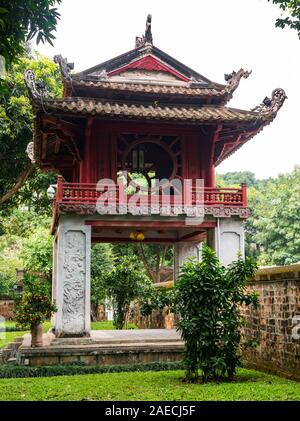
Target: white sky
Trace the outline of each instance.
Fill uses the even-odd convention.
[[[128,0],[84,0],[63,0],[60,10],[61,20],[58,26],[54,48],[48,45],[42,45],[37,48],[43,54],[52,58],[56,54],[61,54],[75,64],[75,71],[83,70],[134,48],[135,36],[144,34],[147,13],[152,13],[152,32],[155,45],[178,60],[215,82],[224,83],[224,74],[242,68],[252,71],[251,77],[242,80],[229,105],[233,107],[248,109],[260,104],[265,96],[271,96],[273,89],[280,87],[286,90],[288,98],[274,121],[216,169],[220,173],[231,171],[253,171],[259,179],[291,171],[295,165],[300,165],[300,135],[299,131],[300,109],[300,43],[295,30],[275,28],[275,20],[280,14],[279,8],[266,0]]]

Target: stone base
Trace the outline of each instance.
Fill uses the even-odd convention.
[[[91,338],[55,338],[53,334],[44,334],[44,346],[39,348],[30,348],[30,335],[25,335],[22,346],[18,349],[17,362],[20,364],[33,366],[63,364],[74,362],[80,362],[90,365],[110,365],[161,362],[178,361],[182,360],[183,356],[184,345],[178,334],[175,330],[153,329],[144,329],[146,330],[102,331],[91,331]]]

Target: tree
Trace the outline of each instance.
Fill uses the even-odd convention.
[[[22,248],[20,255],[23,261],[23,266],[26,271],[35,274],[37,273],[42,274],[50,281],[51,277],[52,265],[52,238],[49,231],[49,228],[47,229],[43,227],[38,227],[28,238],[24,240]]]
[[[235,374],[236,367],[240,364],[239,350],[241,338],[240,329],[242,325],[242,318],[240,312],[240,306],[243,302],[247,305],[257,304],[257,295],[246,293],[245,288],[246,280],[254,275],[256,266],[248,257],[244,262],[241,258],[226,268],[220,263],[213,250],[204,245],[202,252],[202,262],[187,260],[181,269],[181,273],[178,281],[175,285],[174,296],[174,311],[178,318],[177,327],[185,343],[185,355],[184,362],[186,369],[186,381],[198,381],[198,369],[202,371],[202,381],[217,380],[226,376],[230,378]]]
[[[276,22],[276,26],[281,28],[285,28],[287,26],[291,28],[296,30],[298,34],[299,39],[300,37],[300,1],[298,0],[269,0],[267,1],[272,1],[273,3],[278,5],[283,12],[287,14],[288,15],[277,19]]]
[[[247,187],[253,186],[257,185],[256,184],[255,174],[249,171],[246,171],[242,172],[228,172],[224,174],[221,174],[217,175],[217,180],[218,182],[223,181],[225,185],[241,185],[241,183],[246,183]]]
[[[7,66],[9,66],[24,54],[26,50],[26,42],[31,40],[36,36],[37,42],[47,42],[53,45],[52,40],[55,38],[53,34],[56,28],[57,22],[60,16],[55,6],[60,4],[62,0],[2,0],[0,10],[0,54],[5,58]]]
[[[168,245],[152,244],[154,245],[138,243],[136,247],[137,252],[144,265],[147,274],[151,280],[155,283],[159,283],[162,270],[165,266],[167,260],[169,264],[172,259],[172,247]]]
[[[125,255],[130,256],[134,256],[138,255],[140,259],[143,264],[148,277],[155,283],[160,282],[160,276],[163,268],[172,266],[173,260],[173,247],[169,245],[151,244],[146,244],[139,242],[140,243],[121,244],[117,244],[113,246],[113,248],[115,255],[120,257]]]
[[[46,195],[47,187],[54,182],[55,178],[53,174],[42,174],[31,162],[26,153],[27,144],[32,141],[33,134],[32,131],[32,109],[23,78],[25,70],[31,68],[36,72],[37,78],[43,80],[46,84],[48,90],[55,96],[61,95],[61,86],[59,70],[55,64],[50,60],[37,54],[35,58],[24,57],[17,63],[12,66],[11,71],[7,73],[5,81],[8,89],[6,94],[0,97],[0,199],[1,211],[11,212],[9,211],[20,204],[25,204],[30,207],[34,207],[36,211],[44,212],[45,208],[50,209],[50,202]]]
[[[186,381],[191,382],[198,381],[200,369],[202,372],[202,381],[219,380],[226,376],[230,378],[235,374],[236,367],[240,364],[241,330],[243,319],[240,312],[240,304],[251,305],[258,305],[257,293],[246,293],[246,283],[247,279],[254,276],[256,265],[252,259],[248,258],[244,261],[240,258],[227,267],[222,266],[214,251],[204,244],[202,250],[202,261],[198,262],[193,259],[187,259],[182,266],[179,278],[172,290],[163,290],[153,291],[144,299],[140,300],[142,316],[149,316],[154,309],[161,310],[167,306],[177,317],[176,325],[185,343],[185,350],[184,363],[186,370]],[[249,346],[250,338],[243,344]]]
[[[117,261],[115,266],[108,276],[106,278],[106,284],[108,295],[112,301],[114,312],[114,324],[117,329],[123,329],[129,309],[130,303],[140,297],[146,296],[151,289],[153,288],[150,280],[145,275],[142,264],[137,257],[124,256]]]
[[[259,264],[269,265],[274,264],[284,265],[299,262],[300,260],[300,227],[299,223],[300,217],[300,204],[299,200],[300,194],[300,167],[296,167],[292,173],[280,176],[274,180],[270,180],[264,185],[260,187],[261,194],[260,199],[255,208],[255,217],[253,221],[254,232],[253,239],[260,249]]]
[[[91,314],[92,320],[97,320],[98,312],[98,308],[100,304],[104,304],[107,297],[107,284],[106,279],[108,275],[113,269],[115,257],[114,257],[111,245],[98,243],[93,246],[91,252]]]

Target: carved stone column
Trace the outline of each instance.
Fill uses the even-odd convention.
[[[56,275],[55,302],[57,307],[57,311],[55,319],[55,330],[56,336],[60,337],[64,336],[73,337],[89,336],[90,330],[90,262],[91,240],[91,227],[84,225],[84,220],[79,216],[71,216],[65,215],[61,217],[58,230],[57,261],[57,268],[54,272],[54,278]]]
[[[201,243],[189,242],[179,242],[174,245],[174,277],[175,283],[177,279],[178,279],[180,271],[180,267],[182,266],[184,262],[187,258],[192,257],[196,258],[197,261],[200,261],[201,257]]]
[[[222,263],[226,266],[228,265],[238,258],[238,254],[241,254],[244,258],[245,249],[244,228],[244,224],[243,220],[239,218],[232,218],[219,218],[217,227],[212,229],[208,230],[208,245],[215,250],[217,255]]]

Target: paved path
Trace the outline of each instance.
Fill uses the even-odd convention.
[[[177,341],[181,339],[179,334],[176,330],[172,329],[133,329],[131,330],[95,330],[91,331],[91,339],[99,341],[103,340],[122,341],[154,341]]]

